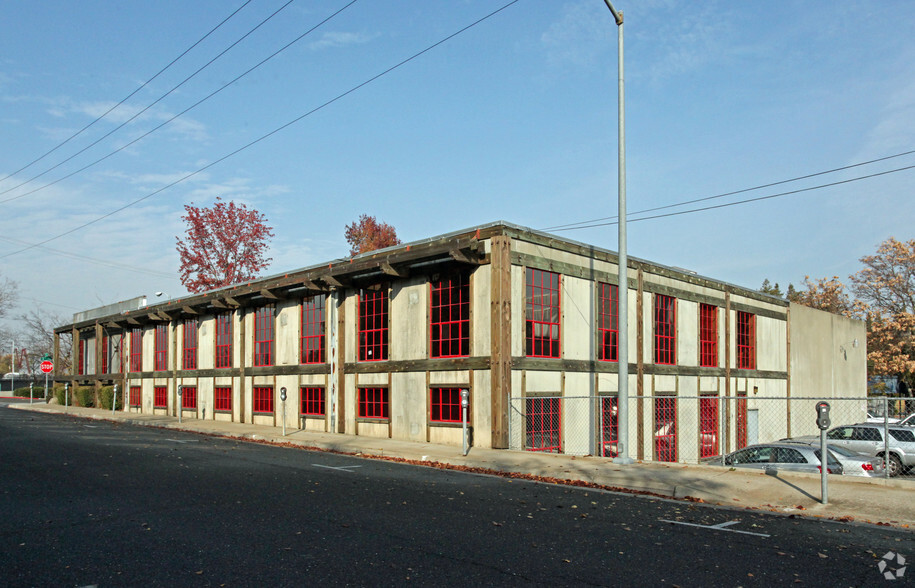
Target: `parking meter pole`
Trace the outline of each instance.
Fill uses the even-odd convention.
[[[32,404],[33,400],[33,384],[31,381],[29,386],[30,390],[30,404]]]
[[[46,401],[48,397],[48,373],[45,373],[45,378],[44,397]]]
[[[112,414],[114,414],[116,410],[117,398],[118,389],[118,385],[115,384],[113,388],[112,410]]]
[[[821,459],[821,488],[822,504],[828,504],[828,484],[827,480],[828,470],[828,460],[826,436],[826,430],[824,429],[820,431],[820,449],[822,458]]]
[[[177,405],[176,410],[178,414],[178,419],[179,425],[182,421],[182,403],[183,387],[179,386],[177,391],[178,393]]]
[[[282,415],[283,429],[283,436],[286,437],[286,407],[287,391],[286,387],[282,387],[281,390]]]
[[[464,457],[468,454],[469,450],[468,435],[468,419],[469,397],[469,391],[464,388],[461,392],[462,419],[463,442],[462,447]]]
[[[65,410],[68,406],[68,388],[69,384],[67,383],[65,383]]]

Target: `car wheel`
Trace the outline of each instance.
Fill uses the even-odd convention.
[[[888,469],[889,476],[893,477],[897,476],[901,473],[902,469],[902,464],[900,460],[896,455],[890,454],[889,457],[888,464],[885,459],[885,465]]]

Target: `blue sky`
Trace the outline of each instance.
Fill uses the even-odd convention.
[[[523,0],[308,116],[303,116],[503,6],[508,0],[358,1],[266,63],[160,129],[83,171],[76,171],[111,153],[196,103],[345,6],[349,1],[295,1],[187,82],[98,144],[21,187],[114,129],[185,79],[279,8],[287,0],[255,0],[105,118],[34,165],[0,183],[0,275],[20,283],[19,313],[37,307],[62,315],[160,290],[181,297],[175,242],[185,204],[210,205],[218,195],[263,211],[274,228],[271,274],[346,256],[343,227],[365,212],[393,225],[406,242],[500,219],[539,229],[615,216],[617,191],[617,30],[602,0]],[[915,149],[915,2],[700,2],[618,0],[614,5],[625,13],[628,205],[635,212],[816,173]],[[56,146],[127,96],[242,5],[245,1],[43,2],[0,3],[0,178],[9,175]],[[848,277],[888,237],[912,239],[914,169],[763,201],[629,224],[629,254],[755,289],[765,280],[798,285],[806,275]],[[830,183],[915,165],[915,154],[702,204],[717,204]],[[558,235],[616,250],[616,225],[557,231]],[[20,249],[74,229],[146,196],[137,204],[38,248]],[[210,164],[301,116],[295,123],[220,163]],[[153,191],[209,165],[205,170],[150,197]]]

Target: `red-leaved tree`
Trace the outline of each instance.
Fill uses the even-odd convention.
[[[260,271],[267,267],[272,259],[264,257],[268,244],[268,240],[273,237],[272,228],[266,225],[266,218],[256,210],[248,210],[244,204],[238,205],[231,201],[227,203],[218,198],[211,208],[185,205],[186,214],[182,218],[187,224],[185,239],[176,238],[181,264],[179,271],[182,284],[192,293],[196,293],[254,279]]]
[[[401,243],[396,234],[396,230],[391,226],[385,223],[379,223],[374,216],[362,214],[357,221],[345,226],[345,239],[350,245],[350,255],[354,255],[399,244]]]

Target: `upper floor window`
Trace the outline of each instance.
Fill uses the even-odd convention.
[[[619,313],[618,308],[619,298],[618,285],[599,282],[598,287],[599,339],[599,359],[606,361],[618,361],[618,326]]]
[[[718,310],[716,306],[704,303],[700,305],[700,366],[705,367],[718,367],[718,351],[717,344],[718,338],[717,315]]]
[[[254,325],[254,366],[268,366],[273,365],[274,323],[274,309],[273,305],[266,305],[255,310]]]
[[[134,328],[131,330],[130,343],[130,372],[139,372],[143,371],[142,352],[142,329],[138,328]]]
[[[323,363],[325,359],[325,318],[326,296],[322,294],[304,298],[301,307],[301,322],[300,359],[301,363]]]
[[[756,357],[755,344],[756,340],[755,325],[755,315],[751,313],[741,311],[737,311],[737,331],[736,335],[737,341],[737,358],[738,368],[743,369],[756,369]]]
[[[655,364],[661,364],[672,365],[676,364],[676,298],[660,294],[655,294],[655,319],[654,323],[655,345]]]
[[[465,357],[470,355],[470,304],[469,275],[459,274],[431,282],[431,357]]]
[[[216,346],[215,368],[227,368],[232,367],[232,315],[229,311],[221,314],[217,314],[215,318],[215,340]]]
[[[545,357],[556,358],[560,357],[560,296],[559,292],[560,282],[559,274],[535,269],[527,268],[526,275],[526,331],[525,335],[526,355],[533,357]]]
[[[154,367],[154,371],[162,371],[167,369],[168,349],[168,324],[158,324],[155,328],[155,344]]]
[[[359,300],[359,321],[358,360],[363,361],[371,361],[386,360],[388,356],[388,315],[389,297],[387,284],[383,284],[376,289],[361,289]]]
[[[183,369],[197,369],[198,326],[198,319],[189,319],[184,321],[183,336]]]

